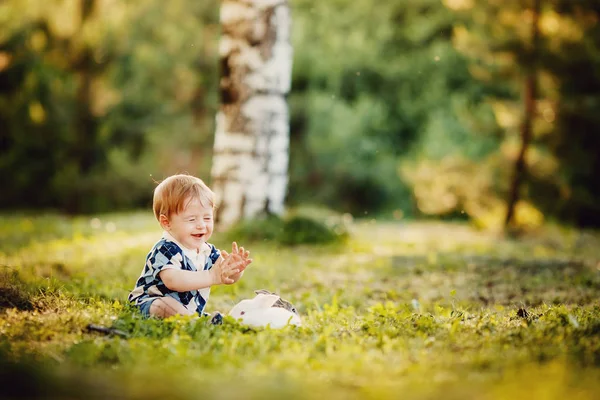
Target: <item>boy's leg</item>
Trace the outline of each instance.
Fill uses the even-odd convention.
[[[180,315],[190,315],[195,313],[189,310],[182,304],[176,300],[170,297],[160,297],[153,300],[150,309],[150,315],[155,316],[160,318],[164,318],[179,314]]]

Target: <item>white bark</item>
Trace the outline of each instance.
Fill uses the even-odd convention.
[[[288,106],[285,97],[291,85],[292,51],[289,34],[291,21],[287,0],[223,0],[221,7],[221,21],[223,33],[219,48],[222,68],[220,85],[221,95],[221,106],[217,115],[212,174],[212,186],[219,199],[220,206],[217,215],[217,222],[220,227],[226,227],[243,218],[251,218],[265,212],[279,214],[284,212],[284,200],[288,182],[289,128]]]

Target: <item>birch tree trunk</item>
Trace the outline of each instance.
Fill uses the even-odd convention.
[[[264,213],[283,214],[288,178],[289,138],[289,122],[286,95],[290,91],[291,81],[292,51],[289,34],[291,22],[288,0],[223,0],[221,7],[222,38],[220,43],[221,73],[220,85],[221,105],[217,115],[212,172],[212,187],[219,200],[216,225],[226,227],[243,218],[252,218]]]

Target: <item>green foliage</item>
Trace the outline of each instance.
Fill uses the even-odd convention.
[[[598,7],[595,1],[574,2],[569,0],[515,1],[446,2],[465,19],[454,26],[454,46],[468,57],[472,74],[487,89],[487,101],[493,108],[497,125],[502,129],[501,152],[496,152],[495,158],[501,157],[502,162],[486,166],[489,176],[500,175],[494,194],[502,199],[506,198],[508,177],[502,177],[502,171],[510,166],[512,170],[517,155],[524,110],[523,90],[526,75],[534,70],[537,90],[533,122],[533,139],[526,158],[527,174],[521,196],[544,213],[583,226],[597,226],[599,213],[595,180],[600,170],[596,154],[600,144],[593,132],[599,122],[593,92],[597,92],[600,82],[598,75],[590,71],[598,71]],[[540,5],[537,28],[538,40],[533,44],[533,8],[536,3]]]
[[[342,223],[339,218],[330,218],[326,221],[320,221],[312,217],[301,215],[294,215],[292,214],[284,218],[273,215],[260,219],[244,220],[231,227],[226,234],[229,239],[238,241],[247,242],[267,241],[287,245],[312,244],[323,244],[339,242],[346,238],[348,234],[347,229]]]
[[[414,210],[410,192],[411,183],[397,174],[398,160],[418,150],[438,143],[453,142],[453,147],[444,146],[444,155],[458,150],[465,143],[464,136],[473,136],[457,117],[454,104],[461,101],[471,103],[481,99],[467,70],[467,62],[454,49],[450,40],[453,21],[452,13],[435,0],[426,0],[418,2],[405,1],[382,4],[375,9],[366,1],[353,2],[342,7],[330,2],[298,1],[294,3],[294,37],[295,54],[291,106],[292,154],[290,199],[296,204],[306,201],[319,201],[341,211],[361,215],[366,211],[401,210],[409,216]],[[488,143],[471,140],[472,147],[490,147]],[[419,143],[430,131],[431,141]],[[442,115],[445,121],[436,125]]]
[[[251,241],[249,242],[264,241],[275,241],[282,236],[284,223],[283,219],[275,215],[270,215],[264,218],[259,218],[252,220],[243,220],[237,223],[232,227],[228,229],[227,237],[233,240],[238,240],[242,242]]]
[[[306,217],[298,216],[294,216],[284,223],[281,241],[284,244],[292,245],[297,244],[311,244],[328,243],[336,240],[339,238],[337,234],[322,223]]]
[[[518,149],[523,74],[535,67],[539,72],[539,92],[532,149],[527,155],[529,175],[522,194],[524,215],[557,217],[583,225],[598,225],[598,144],[597,135],[598,9],[593,1],[543,0],[540,24],[540,46],[534,58],[530,50],[530,2],[516,1],[399,0],[375,6],[368,0],[346,1],[292,0],[293,81],[290,96],[290,206],[313,202],[356,215],[397,215],[471,218],[479,226],[491,226],[502,213],[513,163]],[[215,115],[218,104],[218,2],[173,0],[167,9],[161,0],[134,2],[30,0],[25,8],[20,0],[5,0],[0,7],[0,174],[11,178],[4,183],[0,207],[13,209],[58,208],[74,213],[147,206],[155,181],[175,172],[189,172],[209,180]]]
[[[1,208],[59,208],[71,212],[84,212],[130,208],[147,204],[153,185],[153,175],[160,179],[165,175],[184,170],[194,173],[206,173],[213,128],[213,115],[216,108],[217,55],[210,51],[216,41],[217,10],[215,6],[180,0],[172,2],[166,12],[160,0],[134,4],[109,4],[100,0],[55,1],[35,0],[26,8],[18,1],[10,0],[0,5],[0,118],[0,173],[11,177],[5,185],[0,203]],[[196,130],[201,132],[200,138],[190,138],[187,132]]]
[[[534,181],[532,195],[545,211],[582,226],[598,226],[600,222],[600,190],[596,183],[597,177],[600,173],[600,161],[597,156],[600,140],[595,132],[600,123],[600,116],[597,111],[599,103],[597,94],[600,87],[600,78],[596,72],[600,69],[600,60],[597,55],[600,50],[600,25],[591,19],[597,20],[599,11],[597,2],[582,2],[578,4],[563,0],[555,0],[553,6],[554,10],[560,14],[562,24],[579,28],[564,37],[548,39],[549,54],[545,54],[543,62],[548,71],[558,82],[559,97],[557,111],[556,131],[551,135],[542,138],[541,141],[556,158],[564,168],[560,171],[558,180],[549,176],[537,177]],[[560,203],[548,200],[553,197],[560,198]],[[572,189],[565,193],[565,185]]]

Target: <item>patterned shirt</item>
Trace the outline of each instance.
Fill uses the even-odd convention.
[[[195,311],[202,316],[211,288],[182,292],[177,292],[169,289],[159,277],[159,272],[166,269],[178,269],[192,271],[198,271],[189,250],[188,252],[169,235],[165,234],[153,247],[146,257],[146,263],[133,291],[129,295],[128,300],[136,305],[140,305],[155,298],[167,296],[174,298],[190,310]],[[203,270],[210,270],[221,254],[213,245],[206,243]]]

